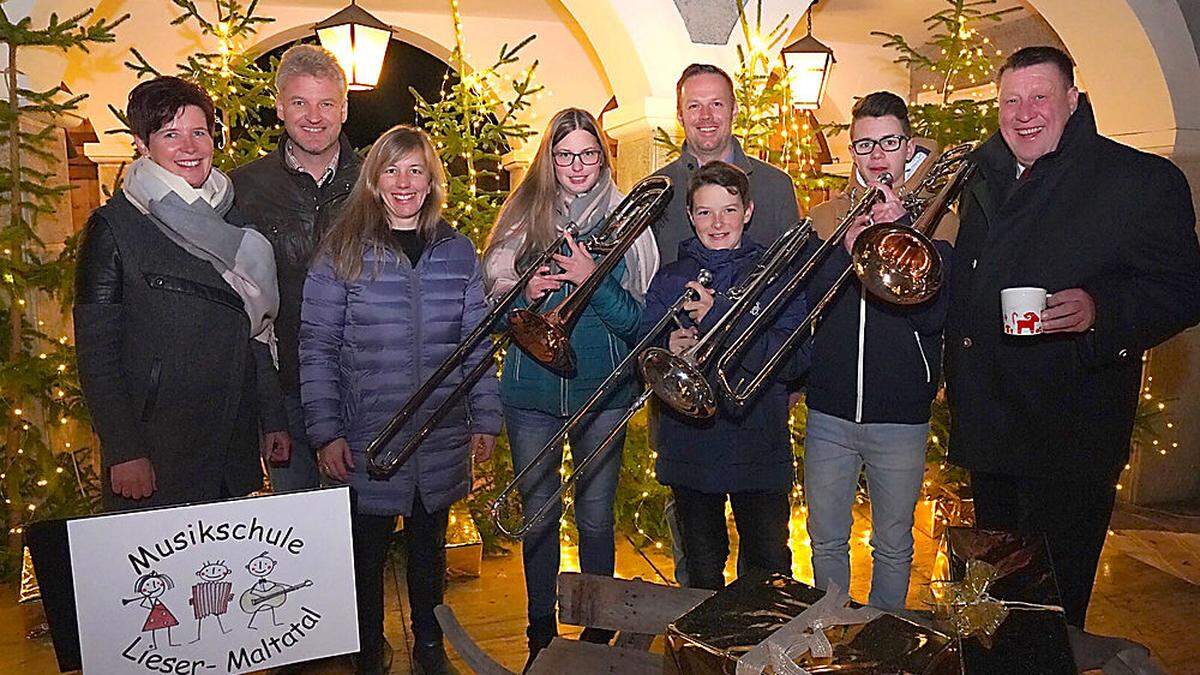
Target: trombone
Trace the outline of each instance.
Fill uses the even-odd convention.
[[[377,479],[387,479],[408,461],[422,443],[490,368],[494,368],[494,356],[509,343],[507,336],[497,337],[480,362],[464,376],[463,380],[435,410],[411,438],[400,448],[386,448],[422,405],[452,373],[462,367],[472,352],[490,335],[524,290],[526,285],[539,269],[552,261],[552,255],[565,243],[567,234],[573,232],[573,226],[569,225],[554,243],[536,257],[529,267],[517,280],[515,285],[503,294],[489,312],[471,332],[409,398],[368,445],[365,452],[370,476]],[[540,297],[530,308],[535,309],[545,301]]]
[[[744,407],[763,387],[793,349],[811,334],[811,328],[829,303],[853,273],[868,291],[886,301],[903,305],[919,304],[933,297],[941,286],[942,270],[941,259],[932,242],[932,236],[952,200],[958,196],[976,167],[969,159],[978,142],[969,142],[950,148],[940,155],[921,181],[903,200],[907,211],[918,214],[912,226],[889,223],[873,224],[862,231],[855,240],[851,256],[852,261],[810,311],[804,320],[748,382],[742,377],[736,386],[729,380],[732,369],[749,345],[751,337],[763,331],[785,301],[811,271],[817,257],[827,248],[842,245],[842,239],[858,217],[867,213],[879,198],[879,189],[873,187],[849,212],[832,235],[773,300],[729,347],[717,362],[717,380],[724,398],[737,408]]]
[[[564,424],[560,429],[496,497],[490,507],[493,520],[500,531],[511,538],[522,538],[548,515],[554,507],[558,505],[562,496],[596,460],[609,451],[609,446],[654,392],[651,388],[645,387],[642,393],[627,409],[624,415],[592,453],[577,463],[572,473],[561,482],[557,490],[538,511],[528,518],[524,518],[521,526],[511,531],[502,523],[501,512],[505,502],[520,483],[541,464],[543,459],[552,452],[561,449],[563,441],[574,428],[580,424],[584,416],[619,384],[626,372],[640,353],[659,337],[672,321],[682,326],[679,316],[685,303],[700,298],[694,289],[687,288],[666,311],[664,315],[632,349],[595,391]],[[707,269],[701,269],[696,279],[704,287],[710,286],[712,275]]]
[[[387,479],[409,460],[419,447],[490,369],[494,368],[494,356],[507,346],[511,339],[533,341],[533,349],[542,344],[536,341],[540,335],[551,344],[553,354],[567,353],[572,363],[574,358],[567,337],[583,305],[640,234],[667,207],[672,191],[670,178],[654,176],[639,182],[596,230],[595,246],[607,253],[591,277],[552,313],[558,318],[545,333],[535,332],[542,318],[536,311],[547,301],[544,295],[525,309],[510,311],[529,282],[540,268],[552,262],[552,256],[564,246],[568,235],[576,236],[575,225],[568,225],[557,239],[534,258],[512,287],[502,295],[486,316],[409,398],[366,447],[368,473],[375,479]],[[388,447],[393,439],[449,376],[464,365],[472,352],[497,328],[507,313],[510,323],[509,333],[494,340],[484,357],[464,376],[462,381],[429,416],[418,430],[401,447]],[[561,338],[562,308],[586,287],[591,291],[575,301],[579,306]],[[536,328],[523,330],[517,323],[522,320]]]
[[[705,372],[713,356],[745,315],[751,311],[765,291],[782,276],[804,249],[813,234],[811,221],[806,219],[788,230],[763,253],[755,267],[745,279],[726,293],[734,302],[724,315],[693,345],[678,355],[663,347],[651,347],[639,356],[639,369],[643,379],[654,393],[665,403],[682,414],[701,419],[710,417],[717,411],[713,387],[706,381]],[[794,277],[787,289],[782,290],[776,297],[786,299],[802,283]]]
[[[661,215],[669,203],[673,193],[671,180],[664,176],[653,175],[638,182],[629,194],[607,218],[596,237],[589,243],[589,251],[595,250],[604,256],[590,276],[552,310],[545,314],[539,314],[531,309],[516,309],[509,314],[510,337],[519,347],[541,364],[560,373],[570,373],[575,370],[576,356],[569,340],[572,331],[591,297],[644,230]]]

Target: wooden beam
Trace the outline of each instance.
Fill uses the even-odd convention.
[[[664,633],[667,625],[713,595],[714,591],[671,587],[638,580],[626,580],[587,574],[565,572],[559,575],[559,618],[562,623],[573,625],[655,635]]]
[[[555,638],[548,647],[541,652],[528,671],[529,675],[591,675],[608,674],[633,675],[661,675],[663,668],[662,656],[644,651],[624,649],[610,646],[560,638]]]
[[[452,609],[448,605],[442,604],[433,609],[435,614],[446,638],[469,668],[478,675],[515,675],[512,671],[508,670],[491,658],[488,654],[478,647],[457,619]]]

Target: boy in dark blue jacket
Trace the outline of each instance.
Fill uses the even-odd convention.
[[[729,551],[725,515],[725,500],[730,499],[739,535],[740,559],[746,567],[790,575],[792,558],[788,547],[789,495],[794,476],[788,426],[787,390],[781,382],[771,382],[745,409],[736,412],[720,402],[716,415],[703,421],[682,415],[656,400],[650,412],[650,434],[657,454],[656,479],[672,489],[685,558],[688,587],[719,589],[724,586],[723,572]],[[664,341],[674,354],[690,348],[726,314],[732,303],[725,293],[745,279],[765,249],[742,234],[754,211],[746,174],[733,165],[714,160],[694,173],[688,186],[687,208],[696,236],[681,243],[677,261],[659,270],[648,289],[642,323],[644,335],[688,287],[700,297],[684,305],[683,327],[675,330]],[[740,366],[750,374],[804,318],[807,303],[802,292],[788,302],[771,328],[755,339]],[[793,371],[807,368],[806,349],[789,362]],[[703,268],[713,275],[709,289],[695,280]],[[774,295],[769,288],[761,305]],[[756,311],[742,321],[748,323]]]

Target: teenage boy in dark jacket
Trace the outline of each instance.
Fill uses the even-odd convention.
[[[347,114],[347,88],[345,75],[330,52],[314,45],[297,45],[284,52],[277,73],[276,111],[287,133],[274,151],[231,172],[237,206],[270,241],[275,254],[281,305],[276,323],[279,373],[293,450],[289,461],[268,464],[273,490],[286,491],[317,487],[319,481],[315,450],[307,441],[299,391],[298,340],[303,287],[311,259],[321,237],[329,228],[358,175],[361,162],[341,130]]]
[[[723,572],[729,551],[725,517],[725,500],[731,501],[740,539],[739,558],[746,567],[790,575],[791,556],[788,546],[789,496],[794,476],[788,429],[788,392],[781,382],[772,382],[742,411],[733,411],[721,403],[715,416],[704,421],[685,416],[656,401],[650,415],[650,434],[658,456],[655,472],[659,481],[672,489],[684,552],[688,587],[719,589],[724,586]],[[733,285],[741,283],[758,262],[764,248],[742,235],[754,211],[746,173],[731,164],[714,160],[690,177],[686,207],[697,236],[680,243],[677,261],[659,270],[648,289],[642,323],[643,333],[653,326],[687,287],[693,289],[700,297],[684,305],[683,327],[673,331],[664,342],[674,354],[688,349],[726,314],[732,302],[724,295]],[[740,367],[751,373],[802,320],[807,305],[801,292],[783,308],[779,319],[753,342]],[[702,268],[713,274],[710,288],[704,288],[695,280]],[[807,359],[803,352],[790,362],[793,369],[804,369]],[[773,297],[770,288],[763,297]]]
[[[821,588],[832,582],[842,589],[850,588],[849,544],[854,499],[860,473],[865,465],[872,510],[872,582],[868,604],[889,609],[904,608],[913,551],[913,513],[922,482],[931,403],[939,385],[945,293],[916,306],[896,306],[873,296],[852,276],[836,295],[816,327],[807,393],[807,417],[804,478],[815,583]],[[851,188],[841,197],[817,206],[811,215],[818,233],[827,237],[869,187],[879,185],[886,199],[873,207],[869,217],[862,217],[822,269],[825,279],[814,282],[812,296],[824,291],[850,263],[849,249],[867,221],[888,222],[909,218],[897,194],[915,187],[936,153],[913,142],[905,102],[890,92],[875,92],[861,99],[852,109],[851,144],[855,170]],[[950,243],[935,241],[944,265],[949,265]],[[892,175],[891,187],[880,182],[884,173]]]

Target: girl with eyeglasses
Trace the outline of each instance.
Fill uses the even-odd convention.
[[[523,181],[514,189],[502,207],[484,255],[485,284],[491,298],[511,289],[520,273],[570,225],[576,233],[554,257],[556,270],[544,266],[527,286],[516,307],[525,307],[547,294],[543,310],[551,309],[592,274],[597,265],[585,245],[622,198],[613,181],[606,138],[591,113],[570,107],[554,115]],[[515,471],[521,471],[623,360],[636,340],[646,289],[658,266],[657,246],[649,228],[637,240],[591,299],[569,338],[578,360],[575,372],[561,373],[546,368],[514,346],[507,350],[501,378],[501,400]],[[611,576],[615,568],[613,503],[620,470],[624,433],[614,439],[614,448],[578,481],[574,502],[576,523],[580,538],[580,565],[583,572]],[[556,616],[560,505],[522,540],[528,606],[529,665],[557,633]],[[576,464],[594,452],[634,399],[633,379],[613,391],[568,437]],[[521,484],[523,511],[528,517],[540,509],[559,487],[560,453]],[[605,643],[612,633],[589,629],[580,638]]]

